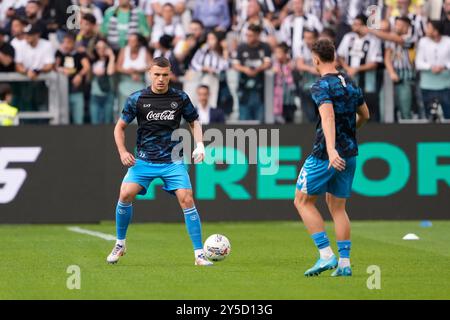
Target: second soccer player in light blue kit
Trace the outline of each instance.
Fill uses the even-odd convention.
[[[311,88],[312,97],[319,111],[320,117],[317,127],[315,143],[311,155],[306,159],[298,177],[296,194],[294,203],[315,244],[319,251],[320,257],[314,266],[305,272],[305,276],[314,276],[328,270],[337,268],[331,276],[351,276],[350,253],[351,246],[350,233],[350,222],[345,208],[346,200],[350,196],[356,164],[358,149],[356,138],[356,129],[361,127],[369,118],[369,112],[361,91],[349,77],[336,69],[335,55],[335,48],[332,42],[322,38],[314,44],[312,50],[314,64],[321,77]],[[326,192],[326,201],[335,225],[336,238],[339,255],[339,262],[331,249],[325,229],[323,219],[315,205],[318,196]]]

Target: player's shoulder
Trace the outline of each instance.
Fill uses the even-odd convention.
[[[140,98],[139,97],[146,93],[147,89],[145,88],[134,92],[129,95],[129,99],[133,100],[137,100],[136,101]]]
[[[346,33],[343,38],[341,42],[347,41],[351,41],[350,40],[355,38],[358,37],[358,34],[352,31],[353,32]]]
[[[326,76],[323,76],[318,79],[312,84],[311,89],[318,90],[328,90],[330,86],[330,79],[328,75],[324,75]]]
[[[176,96],[180,97],[183,101],[188,99],[189,98],[187,93],[185,91],[171,87],[169,87],[169,93]]]

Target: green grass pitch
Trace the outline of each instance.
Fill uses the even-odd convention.
[[[330,278],[331,271],[322,273],[319,277],[305,278],[302,273],[316,261],[317,253],[301,222],[275,222],[203,223],[203,238],[214,233],[221,233],[229,237],[232,247],[231,255],[224,261],[216,264],[212,267],[194,267],[190,241],[183,224],[131,224],[128,236],[128,253],[115,265],[106,264],[105,259],[114,242],[87,235],[67,231],[67,225],[1,225],[2,255],[0,266],[0,299],[450,299],[450,221],[433,221],[433,227],[422,229],[418,221],[400,222],[376,222],[362,221],[352,223],[352,234],[353,246],[351,255],[354,276],[350,278]],[[81,271],[81,289],[67,290],[66,283],[68,277],[67,268],[71,265],[78,265]],[[381,271],[381,289],[367,289],[367,281],[371,274],[366,273],[369,265],[378,265]],[[86,229],[114,234],[114,225],[109,222],[100,224],[79,226]],[[335,254],[337,250],[334,240],[332,225],[328,222],[327,229]],[[421,238],[417,241],[406,241],[401,238],[408,233],[415,233]]]

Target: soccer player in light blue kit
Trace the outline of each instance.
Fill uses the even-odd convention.
[[[350,233],[350,222],[345,208],[346,204],[346,199],[350,197],[351,190],[356,164],[358,149],[356,138],[356,129],[361,127],[369,118],[369,112],[361,91],[349,77],[336,69],[335,54],[335,48],[332,42],[326,39],[320,39],[314,44],[312,49],[314,65],[322,77],[311,86],[311,93],[320,115],[316,131],[316,138],[311,155],[306,159],[298,177],[296,193],[294,203],[315,244],[319,251],[320,257],[314,266],[305,272],[305,276],[314,276],[328,270],[337,268],[331,276],[351,276],[350,253],[351,246]],[[334,222],[338,251],[340,256],[338,261],[331,248],[325,229],[323,219],[315,205],[318,196],[326,192],[326,202]]]
[[[119,199],[116,210],[117,241],[111,253],[107,258],[107,263],[115,263],[126,253],[126,234],[133,212],[132,202],[138,194],[145,195],[151,182],[157,178],[161,178],[164,183],[163,189],[175,195],[184,213],[185,223],[194,248],[195,265],[206,266],[213,265],[206,258],[203,251],[200,217],[194,204],[191,183],[183,162],[180,157],[176,157],[176,152],[172,152],[180,141],[172,141],[172,133],[180,127],[181,117],[188,122],[196,144],[196,148],[192,154],[196,164],[203,160],[205,152],[202,140],[202,130],[196,110],[185,92],[169,87],[169,80],[171,69],[170,63],[165,57],[154,58],[149,70],[151,81],[151,86],[134,93],[128,98],[114,131],[115,140],[122,164],[129,167],[121,185]],[[127,151],[125,144],[125,129],[136,117],[138,125],[137,138],[137,158]]]

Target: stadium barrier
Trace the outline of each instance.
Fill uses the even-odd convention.
[[[19,112],[18,116],[20,120],[49,120],[49,124],[53,125],[68,124],[69,122],[69,109],[68,86],[68,78],[60,73],[54,72],[44,74],[40,74],[35,81],[44,81],[48,91],[48,110],[24,111]],[[0,82],[12,83],[14,82],[22,83],[31,81],[27,77],[19,73],[0,73]],[[20,110],[22,106],[16,106]]]
[[[0,128],[0,223],[84,223],[113,220],[120,184],[126,170],[120,163],[114,143],[112,126],[87,126],[83,127],[67,126],[26,126],[15,128]],[[353,195],[348,204],[348,212],[353,219],[450,219],[450,127],[446,125],[382,125],[370,124],[360,132],[360,152],[353,190]],[[223,133],[226,138],[233,137],[247,138],[244,146],[235,143],[235,148],[227,141],[226,153],[242,160],[240,164],[205,164],[189,167],[197,206],[204,221],[249,220],[298,220],[292,201],[298,172],[304,159],[310,152],[314,135],[314,127],[307,125],[279,126],[226,126],[215,127],[215,133]],[[170,222],[182,220],[182,215],[175,198],[160,189],[161,181],[155,181],[146,195],[135,201],[134,221],[155,221]],[[249,143],[248,139],[253,134],[279,129],[278,170],[275,174],[263,174],[264,164],[249,164],[249,153],[268,148],[261,138],[258,145]],[[127,130],[127,143],[132,151],[135,139],[135,126]],[[325,209],[324,200],[320,199],[320,208]]]

